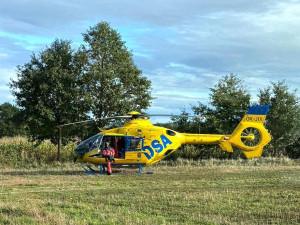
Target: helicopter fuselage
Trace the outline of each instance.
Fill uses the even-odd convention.
[[[85,146],[85,150],[80,152],[78,147],[74,150],[77,155],[77,162],[83,161],[95,164],[106,164],[105,158],[101,154],[104,148],[104,142],[109,141],[112,147],[115,149],[116,153],[113,166],[132,165],[151,165],[163,159],[178,149],[183,144],[219,144],[220,142],[226,135],[229,139],[230,135],[182,134],[166,128],[155,126],[153,126],[150,120],[142,119],[136,119],[129,121],[122,127],[104,131],[92,137],[89,143],[81,144],[78,146],[87,144],[91,146]]]
[[[151,165],[163,159],[175,151],[183,144],[208,144],[219,145],[223,151],[233,152],[232,145],[238,148],[244,153],[247,158],[253,158],[260,157],[264,146],[270,142],[271,136],[265,128],[264,123],[270,105],[265,106],[252,106],[231,135],[203,134],[192,134],[180,133],[164,127],[153,126],[150,120],[141,118],[134,118],[124,124],[124,126],[108,130],[101,131],[100,133],[84,141],[75,148],[76,162],[86,162],[98,165],[103,165],[107,163],[101,152],[105,149],[104,144],[108,141],[115,151],[115,157],[112,166],[146,166]]]

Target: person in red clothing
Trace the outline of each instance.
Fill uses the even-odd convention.
[[[107,174],[110,175],[111,175],[112,171],[111,166],[111,162],[114,161],[114,157],[115,153],[114,149],[111,147],[109,142],[106,142],[105,145],[106,146],[102,153],[106,161],[107,165]]]

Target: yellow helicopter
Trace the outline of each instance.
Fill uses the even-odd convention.
[[[203,134],[196,134],[180,133],[167,128],[155,126],[143,115],[138,112],[131,112],[124,116],[117,116],[106,119],[119,118],[127,118],[131,119],[121,127],[107,130],[101,130],[101,132],[80,143],[75,149],[75,162],[86,162],[100,167],[99,173],[102,174],[105,166],[106,168],[108,160],[104,153],[108,143],[114,151],[114,155],[110,161],[112,167],[138,167],[141,174],[142,168],[158,162],[174,152],[182,145],[187,144],[196,144],[219,145],[222,150],[229,152],[233,152],[233,146],[237,147],[244,153],[247,158],[253,158],[260,157],[262,153],[263,147],[269,143],[272,138],[264,126],[264,122],[269,109],[270,105],[258,106],[252,106],[233,132],[229,135]],[[89,170],[85,168],[88,173],[92,174],[96,171],[89,166]]]

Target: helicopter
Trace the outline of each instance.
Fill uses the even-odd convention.
[[[270,105],[257,105],[251,107],[235,129],[232,134],[226,134],[222,135],[216,134],[198,134],[180,133],[170,129],[153,125],[149,119],[148,116],[135,111],[131,112],[124,116],[117,116],[104,119],[129,119],[123,126],[107,130],[102,130],[97,134],[81,142],[74,150],[76,156],[74,160],[75,163],[82,162],[98,166],[100,166],[99,173],[103,174],[106,167],[134,167],[138,168],[141,175],[143,167],[152,165],[160,161],[177,150],[182,145],[188,144],[199,145],[219,145],[222,150],[229,152],[233,152],[233,146],[240,149],[248,159],[260,157],[262,153],[264,146],[270,142],[271,137],[264,125],[264,124]],[[107,160],[104,153],[106,142],[114,149],[114,157],[109,166]],[[91,166],[87,166],[86,172],[93,175],[98,171],[93,169]],[[107,171],[109,175],[112,173]]]

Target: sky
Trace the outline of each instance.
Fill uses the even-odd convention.
[[[52,43],[56,38],[71,40],[75,49],[83,43],[82,34],[99,22],[106,21],[110,23],[111,27],[119,32],[128,49],[132,51],[135,64],[143,71],[143,75],[152,81],[152,95],[154,99],[147,113],[178,114],[185,108],[188,112],[191,105],[197,105],[197,101],[208,105],[210,91],[224,75],[232,73],[242,79],[252,95],[252,101],[257,100],[258,90],[266,88],[270,83],[285,80],[292,90],[300,87],[300,1],[292,0],[189,0],[129,0],[54,0],[50,1],[42,0],[0,0],[0,104],[7,102],[14,104],[14,98],[10,92],[8,84],[11,79],[16,79],[16,66],[29,62],[31,54],[40,52]]]

